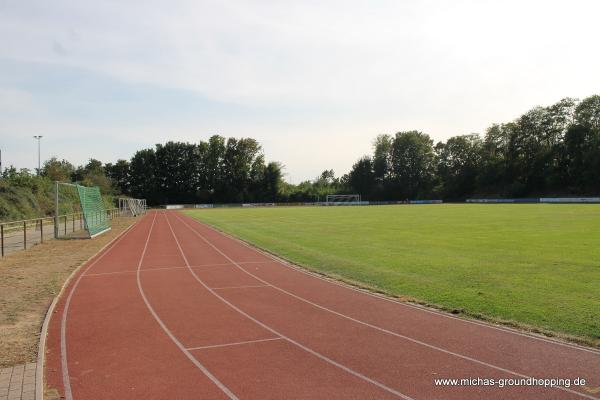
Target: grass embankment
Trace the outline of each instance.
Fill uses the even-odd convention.
[[[64,282],[74,269],[92,256],[133,222],[134,218],[118,218],[112,221],[112,230],[91,240],[52,240],[36,246],[29,250],[16,253],[0,259],[0,368],[28,362],[35,362],[36,360],[40,330],[46,311],[52,300],[59,292]]]
[[[550,334],[555,334],[594,346],[600,346],[600,205],[537,205],[439,205],[352,207],[303,207],[248,209],[221,209],[186,211],[192,216],[305,267],[371,287],[392,295],[411,297],[418,301],[469,316],[501,322]]]
[[[15,182],[5,179],[0,179],[0,221],[10,221],[51,216],[55,214],[55,187],[53,182],[46,178],[33,176],[33,177],[19,179]],[[76,212],[80,209],[79,205],[79,198],[76,191],[68,188],[64,188],[61,193],[61,205],[60,214],[66,214]],[[105,208],[115,208],[115,200],[113,196],[104,195],[103,198]]]

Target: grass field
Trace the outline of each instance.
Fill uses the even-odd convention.
[[[293,207],[244,209],[238,208],[185,211],[194,217],[308,268],[364,284],[391,294],[408,296],[420,301],[472,316],[515,323],[578,338],[588,344],[600,346],[600,205],[432,205],[353,207]]]

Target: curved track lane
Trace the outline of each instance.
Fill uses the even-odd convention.
[[[177,212],[152,212],[80,271],[65,292],[50,323],[46,372],[47,384],[69,399],[134,399],[195,398],[266,399],[297,398],[358,399],[371,398],[438,399],[599,399],[595,388],[600,386],[600,352],[475,322],[463,320],[365,293],[298,269]],[[513,379],[532,377],[586,378],[586,387],[543,387],[435,386],[435,378],[476,378]]]

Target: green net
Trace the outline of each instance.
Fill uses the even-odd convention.
[[[110,229],[110,222],[98,187],[88,187],[77,185],[85,226],[91,237]]]

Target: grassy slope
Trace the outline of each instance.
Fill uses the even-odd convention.
[[[516,322],[559,333],[578,337],[591,344],[600,346],[600,205],[427,205],[417,206],[345,207],[196,210],[188,212],[195,217],[300,264],[326,273],[361,282],[395,295],[405,295],[449,309],[458,309],[469,315]]]
[[[9,221],[36,218],[46,216],[53,216],[55,211],[54,186],[51,182],[44,182],[40,180],[35,186],[19,186],[13,185],[0,181],[0,221]],[[67,193],[70,203],[65,201],[60,213],[70,213],[75,211],[80,208],[73,209],[73,205],[79,201],[77,194],[74,190],[72,193]],[[113,196],[103,196],[105,208],[115,208],[115,201]]]

